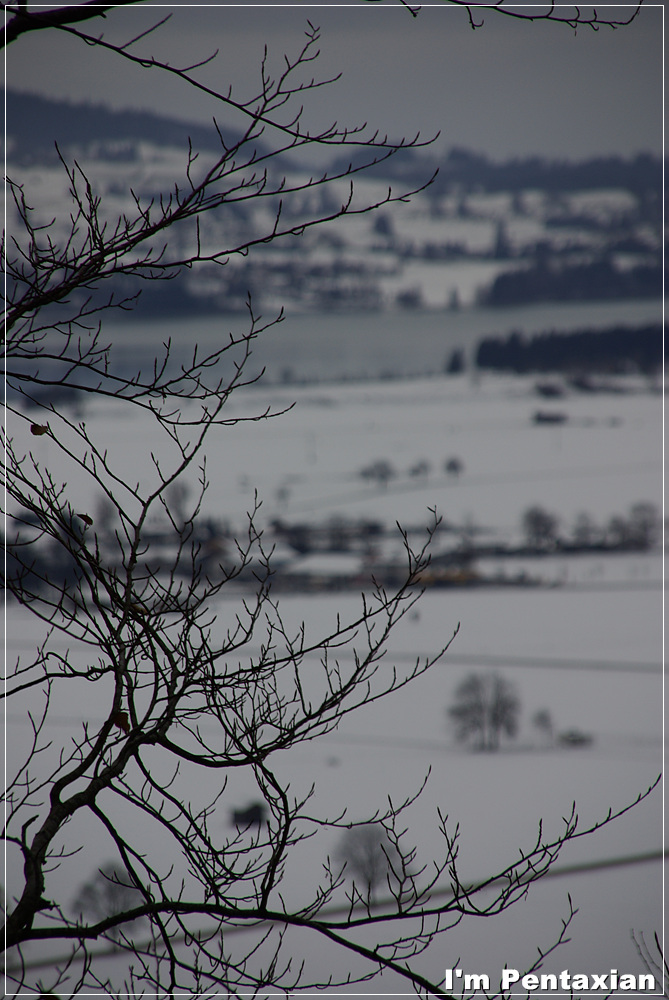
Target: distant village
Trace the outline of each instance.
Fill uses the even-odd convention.
[[[371,213],[348,217],[256,248],[252,257],[232,255],[223,266],[205,263],[189,272],[184,281],[148,283],[132,310],[137,317],[245,312],[249,293],[259,310],[287,307],[292,311],[457,309],[477,304],[495,307],[525,303],[661,298],[663,285],[662,230],[663,165],[660,158],[644,154],[629,158],[611,157],[571,163],[531,157],[498,163],[472,151],[454,148],[441,154],[406,149],[356,176],[356,205],[373,202],[391,186],[396,193],[422,188],[435,172],[435,180],[404,203],[391,203]],[[54,200],[67,197],[67,182],[50,136],[58,135],[61,152],[75,157],[101,194],[100,213],[111,220],[131,210],[127,188],[145,201],[158,200],[173,187],[176,167],[191,138],[204,170],[220,144],[215,130],[144,113],[130,113],[12,93],[6,143],[8,174],[15,162],[27,177],[38,171],[45,204],[33,207],[50,219]],[[198,239],[211,246],[241,244],[266,230],[267,217],[279,210],[279,198],[232,202],[202,217]],[[323,187],[313,186],[281,203],[282,225],[298,226],[303,219],[336,213],[346,199],[349,183],[345,178]],[[289,188],[306,182],[304,168],[285,156],[271,169],[285,172]],[[116,296],[134,295],[140,287],[129,280],[115,284]],[[350,164],[334,161],[327,171],[345,173]],[[182,252],[191,237],[175,232]],[[39,123],[29,131],[24,122]]]

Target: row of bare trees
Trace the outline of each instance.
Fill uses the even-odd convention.
[[[420,596],[414,585],[429,558],[428,548],[406,552],[406,582],[393,594],[380,587],[361,601],[359,614],[316,638],[284,621],[270,588],[271,563],[254,506],[232,560],[214,577],[202,571],[197,528],[210,475],[206,454],[240,418],[229,413],[230,396],[257,379],[247,366],[256,340],[283,317],[259,317],[249,301],[247,329],[208,352],[182,344],[177,365],[169,341],[150,367],[128,373],[104,330],[106,318],[132,310],[134,295],[118,294],[119,280],[169,281],[202,264],[225,266],[231,256],[411,196],[405,188],[366,202],[356,196],[355,175],[421,140],[395,141],[364,128],[335,124],[317,133],[308,130],[302,107],[325,81],[310,77],[318,54],[319,29],[307,22],[304,41],[274,76],[263,62],[255,95],[239,100],[227,80],[215,90],[201,82],[198,66],[178,67],[155,55],[159,31],[111,42],[104,31],[123,5],[82,4],[55,8],[9,3],[1,43],[29,49],[32,32],[65,33],[87,53],[105,51],[124,64],[145,66],[215,100],[239,118],[235,141],[221,139],[218,155],[201,167],[195,148],[184,150],[182,176],[158,197],[128,192],[132,211],[114,215],[79,162],[60,151],[70,201],[65,213],[46,219],[33,210],[33,194],[19,176],[7,180],[16,218],[6,236],[5,356],[8,411],[6,446],[10,610],[23,634],[22,653],[8,668],[5,698],[25,723],[9,751],[4,833],[9,881],[5,931],[8,992],[128,994],[285,991],[343,985],[384,972],[423,996],[439,994],[441,982],[426,972],[423,955],[433,940],[467,917],[504,912],[554,865],[566,843],[587,833],[570,814],[559,837],[531,839],[520,856],[472,886],[457,874],[457,835],[440,815],[444,853],[429,862],[418,860],[398,802],[362,821],[320,813],[308,792],[294,791],[281,766],[282,755],[333,730],[345,716],[408,684],[445,655],[451,636],[427,659],[389,669],[384,656],[390,634]],[[351,891],[344,888],[344,859],[333,859],[319,879],[289,886],[287,870],[298,862],[305,841],[325,830],[366,829],[370,822],[382,826],[394,875],[390,898],[377,908],[365,868]],[[266,229],[241,242],[208,246],[199,237],[202,216],[259,199],[272,211]],[[638,12],[551,7],[541,12],[498,4],[484,10],[453,0],[475,27],[485,14],[528,20],[540,17],[574,26],[625,23]],[[103,845],[112,867],[103,872],[115,904],[96,908],[85,888],[77,916],[70,914],[63,888],[78,883],[80,849]],[[269,819],[254,831],[230,830],[219,818],[229,806],[226,788],[244,772]],[[356,166],[294,179],[282,169],[282,157],[316,147],[367,154]],[[131,415],[142,474],[130,475],[127,454],[96,436],[94,411],[114,421],[122,411]],[[304,961],[312,936],[364,965],[314,968]],[[150,525],[158,514],[174,536],[169,560],[151,560]],[[235,580],[251,567],[257,580],[255,598],[220,602]],[[333,211],[313,213],[304,193],[347,188]],[[45,542],[59,551],[68,572],[57,575],[32,555]],[[88,497],[105,497],[107,528],[104,547]],[[178,485],[196,469],[200,489],[186,500]],[[88,421],[59,398],[86,399]],[[278,419],[269,405],[245,420]],[[104,941],[116,949],[114,965],[105,964]],[[337,657],[343,644],[354,651],[350,660]],[[453,890],[448,898],[434,893],[445,882]]]
[[[559,534],[560,521],[556,514],[537,504],[531,505],[522,514],[521,522],[527,545],[540,551],[572,548],[615,551],[645,551],[651,549],[657,542],[660,535],[660,515],[654,504],[646,501],[640,501],[631,505],[626,515],[614,514],[605,525],[598,524],[588,512],[578,513],[570,537],[566,538]]]

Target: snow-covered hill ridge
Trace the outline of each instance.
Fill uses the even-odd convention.
[[[650,156],[559,165],[538,158],[497,165],[480,156],[455,149],[440,162],[428,152],[407,151],[355,177],[354,209],[383,200],[390,184],[397,195],[425,184],[436,167],[440,171],[434,183],[405,203],[392,203],[370,214],[353,215],[255,249],[248,258],[232,256],[224,267],[203,263],[178,283],[163,283],[145,292],[142,309],[148,314],[241,311],[250,291],[259,309],[281,305],[300,311],[343,309],[458,309],[481,301],[495,306],[526,302],[640,298],[661,295],[661,162]],[[147,115],[112,113],[86,106],[44,102],[65,131],[59,147],[68,163],[75,159],[101,198],[100,215],[111,222],[135,212],[132,191],[145,206],[187,185],[187,124]],[[25,121],[45,117],[43,108],[12,115],[12,94],[8,94],[8,175],[18,174],[39,219],[68,218],[70,213],[54,211],[67,203],[70,183],[51,143],[47,149],[43,128],[31,147]],[[229,204],[203,216],[200,235],[203,247],[232,247],[271,231],[280,196],[242,201],[231,193]],[[336,210],[348,197],[349,178],[299,191],[311,177],[284,155],[269,167],[274,178],[285,171],[286,191],[281,194],[282,222],[298,225],[304,219]],[[215,135],[196,125],[191,129],[200,152],[195,169],[203,172],[216,160]],[[233,182],[259,168],[242,157]],[[173,230],[182,251],[196,236]],[[11,205],[7,217],[10,231],[18,222]],[[62,240],[69,235],[55,224],[51,232]]]

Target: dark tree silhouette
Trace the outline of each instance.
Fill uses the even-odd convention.
[[[457,478],[464,470],[464,463],[462,459],[456,456],[453,456],[446,460],[444,464],[444,471],[450,476]]]
[[[448,715],[455,727],[456,737],[459,742],[468,743],[478,750],[493,751],[499,749],[501,736],[512,737],[516,735],[520,710],[520,701],[511,684],[497,674],[485,675],[474,674],[462,681],[455,691],[455,702],[448,710]]]
[[[660,519],[656,506],[649,502],[638,502],[630,507],[629,517],[630,534],[634,547],[643,550],[650,549],[655,545],[660,534]]]
[[[552,716],[549,710],[544,708],[536,711],[533,716],[532,721],[534,726],[542,736],[544,740],[548,745],[552,745],[554,741],[554,726]]]
[[[389,481],[397,475],[395,468],[389,460],[385,459],[379,459],[371,463],[360,470],[359,475],[362,479],[374,482],[383,488],[387,487]]]
[[[385,828],[381,824],[366,823],[360,826],[355,826],[345,832],[340,839],[335,858],[345,866],[344,873],[353,880],[353,899],[357,896],[370,906],[373,901],[378,887],[384,885],[391,890],[400,884],[407,861],[395,845]]]
[[[116,916],[141,905],[143,901],[141,892],[132,881],[128,874],[120,869],[115,861],[110,861],[99,868],[93,877],[81,886],[71,905],[71,909],[82,922],[84,915],[93,922]],[[122,924],[112,929],[109,936],[117,941],[121,935],[137,935],[138,925],[147,921],[144,917],[130,923]]]
[[[556,516],[539,505],[534,505],[526,509],[522,516],[522,525],[527,544],[532,548],[547,549],[554,547],[557,537],[558,520]]]

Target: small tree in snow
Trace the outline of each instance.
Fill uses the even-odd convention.
[[[445,472],[450,476],[457,478],[464,470],[464,462],[458,456],[453,456],[446,460],[444,466]]]
[[[386,487],[390,479],[396,477],[396,472],[391,462],[385,459],[379,459],[360,470],[359,474],[361,478],[374,482],[380,486]]]
[[[658,511],[654,504],[647,502],[638,502],[631,506],[629,513],[629,530],[633,546],[643,550],[651,548],[655,543],[660,532],[660,521]]]
[[[372,903],[377,886],[399,882],[400,855],[383,826],[377,823],[368,823],[346,830],[340,841],[335,855],[338,861],[345,865],[345,872],[353,881],[355,889],[366,903]]]
[[[547,745],[552,745],[554,741],[554,729],[552,717],[550,711],[544,708],[536,711],[533,716],[532,721],[535,728],[541,735],[544,741]]]
[[[139,888],[133,884],[129,875],[111,860],[98,869],[93,877],[81,886],[71,906],[75,912],[96,921],[115,916],[142,904],[145,898]],[[110,937],[117,940],[123,932],[122,926],[110,929]],[[134,926],[145,918],[130,922],[129,927]]]
[[[524,512],[522,518],[522,527],[528,545],[534,548],[549,549],[554,547],[557,539],[558,518],[550,512],[538,505],[533,505]]]
[[[516,735],[520,710],[520,702],[511,684],[497,674],[487,675],[473,674],[463,680],[456,690],[454,703],[446,712],[454,724],[457,742],[468,743],[478,750],[493,751],[499,749],[501,735],[512,737]]]

